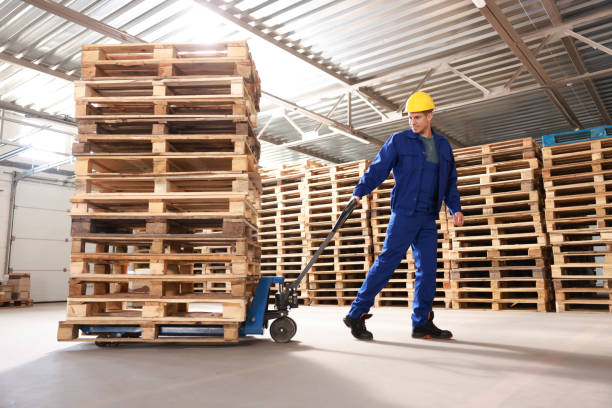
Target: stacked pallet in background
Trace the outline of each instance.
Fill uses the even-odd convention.
[[[0,282],[0,307],[25,307],[32,306],[33,302],[30,296],[30,274],[9,274],[6,283]]]
[[[311,304],[323,304],[346,305],[353,301],[372,263],[372,242],[369,217],[370,202],[368,197],[363,197],[360,207],[356,208],[313,266],[308,276],[308,296]],[[304,219],[308,259],[314,254],[326,237],[352,196],[353,189],[369,165],[369,161],[364,160],[340,165],[306,169],[306,195]]]
[[[449,219],[448,228],[452,243],[451,261],[452,265],[451,280],[453,308],[483,308],[495,310],[512,309],[550,311],[552,302],[548,263],[549,251],[541,206],[542,198],[540,182],[541,161],[539,149],[532,139],[528,138],[458,149],[454,151],[458,175],[458,185],[465,222],[463,227],[455,227]]]
[[[594,312],[612,312],[612,139],[589,140],[587,131],[587,141],[575,143],[554,145],[543,147],[543,178],[546,194],[546,219],[552,245],[554,260],[552,267],[552,275],[558,312],[579,310]],[[607,127],[608,136],[612,136],[612,127]]]
[[[414,296],[414,285],[416,268],[410,248],[400,264],[386,286],[377,297],[375,302],[375,306],[406,306],[411,307]],[[379,187],[372,192],[370,201],[371,209],[371,221],[374,257],[378,256],[382,250],[391,213],[390,202],[391,192],[395,182],[391,174]],[[438,234],[438,265],[436,281],[436,294],[434,300],[434,307],[441,307],[446,308],[450,307],[450,263],[449,259],[450,241],[448,234],[446,209],[444,204],[437,220]]]
[[[260,250],[257,240],[257,214],[261,185],[257,169],[259,145],[254,135],[260,90],[259,79],[245,42],[206,45],[184,44],[132,44],[83,46],[82,80],[75,85],[76,107],[79,134],[72,150],[75,156],[76,190],[72,200],[72,249],[67,319],[60,323],[58,338],[62,340],[93,340],[79,337],[79,327],[87,325],[130,325],[138,327],[138,336],[130,341],[238,341],[238,326],[245,320],[247,308],[260,273]],[[223,327],[223,337],[210,339],[194,337],[172,338],[159,335],[162,326],[211,325]]]
[[[275,276],[284,277],[290,281],[296,279],[307,261],[308,252],[305,243],[305,236],[304,215],[306,196],[305,177],[307,168],[322,166],[318,163],[309,161],[295,163],[284,164],[278,169],[260,171],[262,178],[262,184],[261,209],[258,216],[259,228],[259,242],[262,248],[261,265],[261,272],[263,276]],[[307,279],[301,282],[299,297],[302,302],[307,302],[308,297],[307,286]],[[271,295],[275,295],[273,289]]]

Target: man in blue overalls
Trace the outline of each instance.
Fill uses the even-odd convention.
[[[344,322],[351,330],[353,336],[361,340],[372,340],[374,335],[366,329],[365,320],[372,316],[369,311],[377,294],[383,289],[411,246],[417,269],[415,279],[412,322],[414,338],[449,339],[453,336],[449,330],[441,330],[434,325],[432,306],[436,290],[437,248],[437,230],[436,221],[444,200],[457,226],[464,225],[457,185],[457,172],[451,146],[444,137],[432,131],[431,127],[434,105],[432,98],[426,92],[415,92],[407,102],[405,112],[409,114],[411,130],[406,130],[395,133],[388,139],[355,188],[353,194],[358,204],[360,198],[370,193],[385,180],[392,168],[395,181],[395,185],[391,194],[391,215],[382,251],[369,271]]]

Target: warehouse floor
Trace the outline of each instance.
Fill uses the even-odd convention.
[[[340,320],[348,308],[322,307],[299,308],[291,313],[298,323],[298,333],[291,344],[275,344],[266,336],[234,346],[126,345],[116,348],[97,348],[94,344],[56,343],[55,338],[57,321],[65,317],[65,304],[37,304],[33,308],[0,310],[0,407],[115,407],[179,407],[183,406],[238,407],[365,407],[483,407],[612,407],[612,322],[610,314],[536,313],[438,310],[436,319],[442,326],[453,330],[457,340],[444,342],[415,340],[410,337],[408,310],[399,308],[376,309],[368,327],[375,333],[376,342],[360,342],[352,339]]]

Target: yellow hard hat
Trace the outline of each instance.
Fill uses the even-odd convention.
[[[418,91],[411,95],[406,104],[405,108],[404,113],[419,112],[433,110],[435,107],[433,100],[430,95],[422,91]]]

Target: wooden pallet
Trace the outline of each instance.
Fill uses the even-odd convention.
[[[186,96],[203,100],[221,98],[242,98],[250,100],[255,104],[255,96],[258,91],[256,84],[245,81],[242,76],[229,76],[215,75],[206,77],[192,78],[133,79],[125,80],[107,80],[75,81],[75,99],[79,102],[105,103],[110,98],[121,98],[121,102],[134,101],[139,101],[155,99],[176,100],[183,100]]]
[[[128,155],[164,155],[197,154],[203,157],[210,156],[214,157],[219,154],[253,155],[257,161],[261,148],[258,140],[251,136],[241,135],[217,134],[158,135],[102,134],[79,135],[72,147],[72,154],[77,157],[92,155],[96,156],[100,155],[104,156],[115,155],[123,156]]]
[[[200,175],[219,174],[226,175],[233,172],[239,173],[248,172],[255,173],[256,171],[253,155],[240,155],[219,153],[209,157],[204,157],[197,153],[183,153],[181,154],[148,155],[98,155],[91,157],[78,157],[75,163],[75,175],[80,176],[98,174],[113,175],[129,177],[139,177],[145,175],[155,175],[159,176],[166,175]]]
[[[104,98],[106,103],[92,102],[88,100],[95,100],[99,98],[83,98],[81,103],[77,101],[75,119],[82,120],[102,121],[107,120],[130,120],[135,121],[144,120],[185,119],[189,120],[196,118],[200,121],[230,120],[248,122],[253,128],[257,127],[257,110],[250,101],[242,98],[219,98],[202,101],[184,97],[183,98],[170,100],[158,98],[134,102],[122,102],[123,98]]]
[[[542,165],[540,158],[531,158],[527,159],[522,159],[498,162],[494,163],[471,166],[457,166],[457,173],[458,179],[488,174],[512,172],[533,169],[541,169]]]
[[[482,145],[456,149],[453,152],[457,168],[490,164],[509,161],[530,159],[537,158],[540,154],[540,150],[533,139],[529,138],[525,138]]]
[[[612,277],[607,278],[599,276],[598,277],[571,279],[553,279],[557,307],[557,311],[561,312],[576,311],[601,312],[612,312]]]
[[[165,119],[153,120],[109,120],[79,120],[77,124],[78,132],[77,141],[86,141],[97,138],[107,138],[115,136],[121,137],[150,138],[159,136],[214,135],[233,135],[251,138],[255,137],[253,129],[247,121],[236,121],[231,119],[215,120],[192,118],[188,119],[182,118],[170,117]]]
[[[21,299],[17,300],[13,300],[1,301],[0,304],[0,308],[18,308],[29,307],[33,306],[33,300],[31,299]]]
[[[75,189],[77,194],[100,194],[123,193],[141,194],[162,193],[166,194],[173,193],[239,193],[259,195],[260,189],[259,181],[256,174],[241,174],[232,173],[225,175],[218,174],[210,175],[194,175],[140,176],[127,177],[123,176],[111,176],[100,174],[94,174],[86,176],[77,176],[75,180],[76,185]]]
[[[164,342],[183,343],[235,343],[239,341],[239,323],[230,322],[206,321],[197,322],[175,321],[166,321],[162,322],[156,321],[135,321],[128,324],[124,321],[115,321],[86,319],[88,320],[80,320],[60,321],[58,329],[57,341],[70,341],[114,343]],[[97,336],[88,336],[83,334],[80,330],[81,327],[90,327],[94,325],[103,327],[106,326],[137,326],[140,332],[132,337],[110,338],[97,339]],[[223,331],[223,335],[214,337],[210,336],[203,337],[189,336],[168,336],[160,335],[160,326],[199,326],[221,328]]]
[[[542,148],[542,155],[544,168],[552,168],[570,164],[596,162],[607,159],[612,158],[612,141],[609,139],[599,139],[587,141],[554,146],[550,146]]]
[[[451,298],[454,309],[481,308],[496,310],[527,310],[543,312],[552,310],[552,292],[550,286],[550,281],[541,279],[510,279],[509,278],[494,280],[470,279],[451,280],[452,293]]]
[[[100,80],[118,79],[169,78],[176,77],[180,78],[232,75],[240,75],[247,81],[254,84],[254,95],[258,100],[261,94],[259,78],[248,49],[246,42],[229,42],[206,45],[202,44],[104,44],[84,45],[82,53],[82,78]]]

